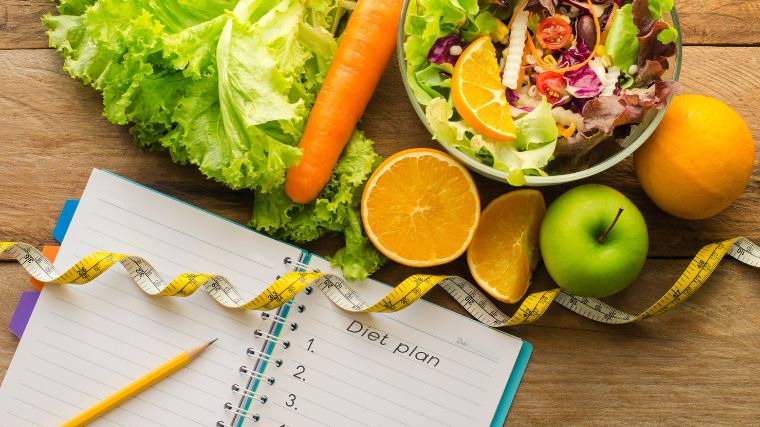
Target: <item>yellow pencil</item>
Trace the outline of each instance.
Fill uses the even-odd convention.
[[[62,427],[70,427],[81,426],[104,414],[152,385],[188,363],[217,340],[215,339],[190,350],[182,353],[118,391],[114,393],[70,420],[62,424]]]

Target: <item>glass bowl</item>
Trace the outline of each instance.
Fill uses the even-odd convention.
[[[621,150],[604,160],[588,168],[559,175],[543,176],[525,176],[525,186],[546,186],[562,184],[579,180],[598,174],[616,165],[624,160],[643,144],[651,135],[664,117],[666,109],[650,111],[644,118],[642,123],[634,126],[630,135],[620,142]],[[424,108],[416,99],[409,84],[407,75],[406,56],[404,45],[405,38],[404,29],[410,0],[405,0],[398,33],[398,55],[399,67],[404,85],[410,100],[418,116],[429,132],[433,134],[427,122]],[[474,172],[494,180],[507,183],[508,173],[486,165],[457,149],[439,141],[440,145],[450,154]],[[682,33],[675,7],[672,9],[669,22],[679,33],[675,58],[670,60],[670,67],[663,77],[664,80],[671,80],[678,81],[680,76],[682,56]]]

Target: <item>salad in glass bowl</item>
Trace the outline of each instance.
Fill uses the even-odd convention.
[[[545,185],[579,179],[607,169],[632,153],[654,131],[671,96],[681,89],[677,81],[680,65],[681,40],[672,0],[408,0],[399,37],[401,70],[413,104],[435,139],[471,168],[485,175],[516,185]],[[478,99],[478,91],[483,92],[481,105],[467,100]],[[502,108],[501,116],[492,110]]]

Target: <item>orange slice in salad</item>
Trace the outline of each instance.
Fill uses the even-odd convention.
[[[483,35],[468,46],[457,61],[453,72],[451,93],[454,106],[466,123],[483,136],[498,141],[508,141],[516,138],[516,130],[512,117],[505,90],[500,78],[500,72],[495,49],[489,37]]]
[[[376,248],[387,257],[399,263],[414,267],[425,267],[443,264],[452,261],[464,253],[473,238],[480,216],[480,202],[478,192],[472,177],[464,167],[447,154],[431,149],[411,149],[397,153],[383,162],[368,180],[361,201],[361,216],[367,236]]]
[[[478,228],[467,253],[467,260],[472,276],[483,289],[498,300],[509,303],[516,303],[525,295],[533,272],[539,260],[539,228],[546,209],[542,194],[535,190],[518,190],[506,194],[496,199],[483,211]]]

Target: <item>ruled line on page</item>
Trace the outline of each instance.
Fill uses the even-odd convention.
[[[171,410],[167,405],[159,406],[139,396],[135,396],[134,399],[141,401],[159,409],[159,410],[171,413],[187,420],[195,424],[204,425],[201,423],[192,419],[181,413]],[[63,399],[59,396],[54,396],[52,395],[23,383],[19,384],[36,392],[44,395],[56,400],[67,404],[79,410],[80,412],[85,410],[85,408],[71,403]],[[62,386],[65,386],[71,389],[79,392],[97,400],[100,398],[67,385],[51,378],[47,377],[47,380]],[[183,398],[158,390],[177,399],[187,402]],[[27,369],[28,372],[36,373],[36,372]],[[59,415],[58,417],[60,418],[67,419],[66,418]],[[37,374],[45,377],[44,375],[37,373]],[[215,411],[208,411],[213,413]]]
[[[499,358],[475,349],[463,347],[455,343],[418,328],[412,324],[407,323],[388,313],[377,313],[377,314],[395,322],[399,323],[408,327],[452,346],[458,349],[463,350],[477,356],[487,359],[495,364],[499,363]]]
[[[310,317],[311,320],[330,328],[339,332],[344,336],[350,337],[359,342],[361,342],[374,348],[380,349],[387,353],[392,354],[392,350],[379,346],[375,346],[358,336],[345,334],[345,331],[321,320],[315,317]],[[434,368],[426,364],[420,364],[419,366],[423,367],[440,375],[442,375],[461,383],[466,384],[471,387],[480,391],[486,391],[481,387],[477,386],[465,380],[444,372],[438,371]]]
[[[133,249],[126,252],[132,252],[143,258],[151,257],[164,260],[165,262],[174,266],[176,270],[187,272],[193,272],[197,271],[197,267],[176,262],[175,260],[168,258],[162,254],[148,249],[97,229],[93,228],[91,225],[86,228],[109,239],[130,247]],[[267,280],[252,276],[248,274],[241,273],[230,267],[219,263],[220,268],[233,271],[261,284],[265,286],[269,284]],[[166,244],[165,242],[159,239],[153,239]],[[170,281],[172,278],[164,278],[165,281]],[[251,292],[243,289],[237,289],[241,291]]]
[[[315,356],[320,358],[324,361],[329,362],[338,368],[343,369],[347,369],[396,389],[402,392],[449,411],[467,417],[467,416],[446,406],[411,391],[407,388],[401,387],[377,377],[368,373],[362,371],[351,366],[342,364],[330,358],[318,353],[310,353],[307,355],[311,357]],[[316,371],[325,374],[325,373],[316,368],[300,360],[289,359],[290,362],[312,368]],[[451,394],[457,402],[463,400],[476,406],[477,407],[481,406],[480,403],[472,401],[468,399],[464,399],[458,395]],[[299,345],[300,348],[306,351],[305,347]],[[347,380],[341,380],[345,382]]]
[[[6,413],[10,415],[26,422],[33,425],[41,427],[45,427],[27,418],[26,418],[15,413],[10,411],[6,411]],[[21,401],[24,403],[26,402]]]
[[[27,368],[26,372],[33,374],[58,385],[80,393],[93,399],[97,402],[104,398],[102,396],[98,396],[87,392],[79,388],[73,387],[66,383],[62,382],[36,371]],[[170,396],[182,402],[189,403],[196,407],[212,414],[215,412],[205,407],[189,402],[183,397],[178,396],[175,394],[158,388],[154,385],[149,388],[156,390],[156,392]],[[156,408],[163,410],[164,406],[159,406],[151,401],[138,396],[134,397]],[[114,391],[118,390],[118,388],[106,384],[100,383]],[[146,417],[138,415],[141,419]],[[74,371],[68,370],[70,372]]]
[[[312,400],[299,395],[297,397],[299,401],[303,400],[304,401],[312,404],[324,410],[338,415],[344,418],[352,421],[360,425],[370,427],[370,425],[363,422],[333,409],[323,405],[318,402]],[[349,399],[344,399],[344,402],[352,403],[353,404],[371,412],[377,413],[385,418],[397,421],[386,415],[373,410],[362,405],[357,404],[348,400]],[[291,412],[298,413],[291,408],[285,407],[285,408],[291,411]],[[287,393],[287,391],[283,389],[283,391]],[[408,424],[401,424],[408,426]]]
[[[497,364],[498,360],[495,361],[488,357],[475,353],[468,349],[464,348],[427,332],[421,330],[411,325],[397,319],[384,313],[378,313],[389,319],[401,324],[411,329],[413,329],[423,333],[428,336],[435,338],[443,342],[451,345],[458,349],[466,351],[479,357],[484,358],[490,361],[494,364]],[[473,366],[461,363],[450,357],[442,355],[440,357],[460,366],[468,369],[487,377],[491,376],[491,373],[485,372],[473,367]],[[333,308],[326,305],[317,300],[316,305],[322,308],[335,313],[349,320],[355,320],[354,318]],[[370,327],[377,329],[374,324]],[[421,346],[419,348],[429,350]],[[366,324],[368,322],[361,322]]]
[[[317,338],[321,341],[347,352],[351,353],[386,369],[397,372],[407,378],[413,379],[430,387],[437,389],[453,396],[459,397],[461,395],[452,393],[450,390],[440,387],[425,380],[400,370],[377,361],[331,341],[322,336],[316,335],[306,330],[302,330],[302,332],[315,338]]]
[[[128,380],[132,378],[119,371],[113,369],[112,367],[104,365],[87,358],[80,354],[76,354],[56,346],[44,341],[38,340],[39,343],[45,345],[63,353],[71,356],[114,374],[118,375]],[[213,396],[212,394],[193,385],[173,377],[169,377],[166,381],[173,381],[183,385],[183,386],[192,388]],[[56,364],[45,358],[36,355],[34,356],[54,365]],[[65,367],[64,369],[81,376],[86,377],[86,376]],[[115,388],[107,385],[108,387]],[[61,367],[63,368],[61,365],[57,365]],[[98,383],[102,384],[104,383],[100,382]]]
[[[102,351],[116,358],[132,364],[143,369],[148,370],[152,369],[151,367],[141,364],[105,349],[82,340],[64,332],[54,329],[47,325],[43,326],[49,330],[57,333],[68,338],[83,344],[91,348]],[[197,373],[207,379],[210,380],[221,383],[225,383],[225,382],[213,376],[210,376],[201,372],[195,371]],[[169,376],[169,379],[183,384],[187,384],[185,382]],[[132,347],[139,349],[139,347],[133,346]],[[80,358],[82,356],[75,355]]]
[[[43,412],[65,421],[66,419],[65,417],[59,414],[50,411],[49,409],[40,407],[33,403],[27,401],[18,397],[13,397],[13,401],[14,400],[29,406],[41,412]],[[20,385],[24,386],[28,388],[25,384],[21,383]]]
[[[327,377],[331,378],[359,391],[373,396],[378,399],[383,400],[397,407],[403,408],[422,417],[439,423],[443,425],[449,425],[444,422],[439,420],[401,403],[389,399],[385,397],[359,387],[352,383],[341,380],[330,374],[312,367],[313,370]],[[358,406],[362,406],[352,401],[347,397],[334,393],[308,382],[305,382],[306,385],[319,390],[325,393],[330,394],[346,401],[350,401]],[[408,424],[383,414],[384,417],[389,418],[401,424],[409,426]],[[459,414],[468,419],[473,419],[471,416]],[[378,413],[376,410],[372,412]]]
[[[247,257],[223,247],[199,238],[183,231],[157,221],[131,210],[108,201],[98,197],[97,201],[98,201],[116,208],[122,211],[133,215],[182,235],[198,242],[201,242],[234,256],[244,259],[244,260],[258,264],[263,267],[273,270],[273,268],[252,258]],[[250,231],[253,231],[239,224],[235,224]],[[200,211],[202,212],[207,214],[207,212]]]
[[[129,310],[108,300],[97,296],[85,288],[81,288],[80,292],[100,301],[129,312],[136,316],[160,325],[162,328],[175,331],[201,342],[206,341],[208,337],[199,337],[182,330],[170,326],[166,324],[131,310]],[[119,290],[117,286],[111,284],[101,276],[100,281],[103,284],[109,284],[109,288],[118,292],[122,293],[140,301],[154,306],[195,323],[208,327],[205,323],[176,312],[160,304],[152,302],[148,299],[137,296],[125,291]],[[228,333],[222,329],[216,328],[215,332],[245,343],[248,341],[240,336]]]
[[[293,411],[293,410],[278,402],[279,403],[275,403],[276,405],[281,407],[285,409],[287,411],[292,414],[294,414],[312,421],[318,424],[327,427],[331,427],[327,424],[324,424],[324,423],[314,418],[308,416],[304,414],[297,411]]]
[[[358,387],[349,383],[343,383],[346,385],[385,401],[397,407],[403,408],[410,412],[412,412],[426,419],[431,420],[443,425],[448,425],[408,407],[389,400],[381,396]],[[344,396],[307,382],[303,382],[307,386],[313,388],[323,393],[331,395],[343,401],[346,401],[355,405],[366,409],[366,407],[355,402]],[[410,426],[410,424],[373,410],[372,412],[377,413],[384,417],[404,426]]]
[[[73,387],[70,385],[28,368],[24,371],[39,376],[45,380],[53,382],[53,383],[68,389],[85,395],[97,402],[101,400],[104,396],[98,396],[84,391],[79,388]],[[104,419],[114,424],[121,425],[123,426],[123,424],[117,422],[107,415],[102,415],[100,418]],[[136,413],[120,408],[123,410],[142,419],[149,421],[153,421],[148,418]],[[162,409],[159,406],[152,404],[155,407]],[[115,390],[114,388],[109,386],[109,388]]]
[[[448,344],[458,349],[466,351],[478,356],[485,358],[497,364],[500,362],[499,356],[490,354],[477,349],[464,347],[454,342],[445,339],[419,328],[412,324],[407,323],[400,319],[393,313],[387,313],[379,312],[374,314],[382,316],[388,319],[404,325],[410,328],[414,329],[435,339]],[[328,270],[330,270],[330,264],[322,258],[314,255],[312,264],[326,264]],[[386,288],[392,288],[386,284],[369,279],[369,281],[372,285],[376,284],[381,285]],[[467,318],[471,322],[475,321],[473,319],[459,315],[459,317]],[[433,304],[427,301],[422,300],[422,304]],[[325,306],[318,301],[317,304]]]
[[[119,327],[124,325],[111,318],[102,315],[89,309],[77,304],[55,296],[55,298],[59,301],[72,306],[80,310],[97,317],[115,324]],[[169,342],[161,338],[143,331],[140,331],[141,335],[149,337],[155,340],[177,349],[181,349],[181,347],[175,344]],[[214,349],[223,351],[233,356],[239,356],[238,352],[228,348],[221,343],[215,346]],[[196,338],[200,341],[204,341],[199,338]]]
[[[117,284],[111,283],[105,280],[105,276],[100,275],[98,280],[116,291],[152,305],[166,310],[192,321],[205,324],[191,317],[186,316],[176,312],[160,304],[153,302],[141,295],[135,295],[120,288]],[[189,298],[185,298],[183,303],[191,305],[210,314],[242,325],[250,328],[251,324],[243,322],[232,316],[228,316],[224,314],[224,310],[220,310],[217,306],[210,308],[195,302]],[[108,271],[132,281],[130,275],[122,269],[112,269]],[[101,247],[85,241],[80,241],[80,243],[91,247],[96,251],[105,251]],[[80,253],[75,253],[75,257],[82,258],[87,255]],[[163,280],[168,283],[173,279],[162,276]]]
[[[146,349],[142,346],[137,346],[128,341],[118,338],[113,335],[69,318],[53,311],[48,312],[57,317],[87,330],[89,330],[126,345],[132,348],[137,349],[154,356],[161,360],[165,359],[165,356]],[[197,359],[203,360],[226,369],[230,366],[200,355]],[[167,345],[177,352],[183,351],[183,347],[161,340]],[[133,329],[131,330],[137,332],[142,337],[151,337],[151,336],[140,331],[136,331]],[[187,368],[188,370],[192,370],[191,368]]]
[[[201,254],[189,250],[181,246],[172,243],[168,241],[147,233],[138,228],[132,227],[116,220],[114,218],[103,215],[95,211],[93,215],[111,223],[153,240],[170,247],[183,252],[187,254],[217,265],[223,269],[232,271],[241,275],[260,282],[266,283],[264,280],[237,269],[231,266],[221,263],[217,260],[211,259]],[[90,226],[91,230],[99,232],[107,236],[107,234],[95,229]],[[161,257],[164,259],[177,265],[175,261]],[[159,256],[161,254],[155,254]]]
[[[116,391],[117,387],[112,386],[80,372],[75,371],[65,366],[53,362],[46,358],[37,355],[33,355],[42,361],[61,369],[67,371],[80,377],[82,377],[114,391]],[[189,384],[183,384],[187,386],[203,392],[215,399],[217,396],[207,391],[191,385]],[[129,379],[129,377],[111,369],[106,368],[112,373],[117,374],[125,378]],[[123,410],[133,415],[144,418],[141,415],[127,409],[121,408]],[[153,420],[147,419],[150,421],[159,425],[164,425]],[[157,391],[162,392],[162,389]],[[157,405],[152,405],[159,408]],[[97,365],[101,367],[103,365]]]
[[[72,403],[64,399],[59,396],[55,396],[24,383],[20,383],[18,384],[29,389],[36,393],[46,396],[53,399],[53,400],[61,402],[70,406],[75,409],[80,411],[84,411],[82,410],[86,409],[78,405]],[[66,418],[58,414],[58,418],[66,419]],[[18,400],[17,396],[13,398]],[[25,402],[28,403],[30,402]]]
[[[41,361],[54,366],[59,369],[67,371],[77,376],[82,377],[114,391],[118,390],[117,388],[92,377],[62,365],[52,362],[49,358],[45,358],[35,354],[36,355],[32,355]],[[84,361],[104,369],[113,374],[116,374],[127,379],[131,378],[106,366],[101,365],[84,358],[79,358]],[[120,406],[119,409],[133,415],[151,422],[157,425],[164,426],[166,425],[145,417],[133,411],[127,409]],[[217,397],[209,392],[198,388],[189,384],[176,380],[186,386],[202,391],[212,397]],[[162,409],[161,407],[147,400],[146,402],[157,408]],[[46,379],[56,382],[56,380],[46,377]],[[181,398],[173,395],[173,396],[186,401],[185,398]],[[72,388],[67,384],[61,384],[70,388]],[[89,395],[94,398],[98,398],[100,397]],[[161,390],[156,390],[160,392],[165,392]],[[74,389],[78,391],[80,389]]]

